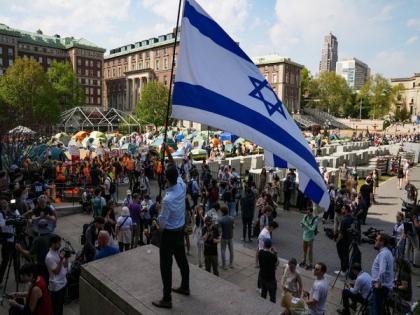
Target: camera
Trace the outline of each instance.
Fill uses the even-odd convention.
[[[60,252],[61,253],[63,252],[64,253],[64,257],[66,258],[70,258],[71,256],[71,255],[75,254],[75,251],[70,249],[66,247],[65,247],[61,249]]]

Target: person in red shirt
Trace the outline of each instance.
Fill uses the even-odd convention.
[[[13,314],[22,314],[45,315],[53,315],[52,303],[48,291],[47,284],[43,276],[39,275],[38,276],[39,266],[32,264],[24,264],[20,270],[20,277],[22,282],[27,283],[31,283],[28,292],[16,292],[10,295],[8,302],[13,310]],[[25,300],[25,304],[20,304],[18,300],[23,298]]]

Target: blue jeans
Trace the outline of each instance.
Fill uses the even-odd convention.
[[[236,216],[236,204],[233,200],[233,202],[228,202],[227,204],[229,211],[229,216],[234,217]]]
[[[385,302],[388,296],[389,290],[387,287],[382,287],[380,288],[373,288],[372,291],[371,297],[369,303],[370,307],[370,311],[369,314],[372,315],[381,315],[385,314]]]

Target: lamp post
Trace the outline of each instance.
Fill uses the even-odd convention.
[[[361,120],[362,114],[362,107],[363,99],[362,97],[360,101],[359,114],[359,120]]]

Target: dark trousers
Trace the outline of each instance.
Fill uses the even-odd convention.
[[[380,315],[385,314],[385,309],[386,301],[388,296],[389,290],[387,287],[382,287],[380,288],[373,288],[372,291],[371,297],[369,302],[370,302],[369,314],[372,315]]]
[[[360,293],[353,293],[348,289],[344,289],[342,292],[343,307],[344,309],[342,314],[345,315],[350,315],[350,301],[352,301],[354,303],[361,303],[361,304],[365,303],[365,301]]]
[[[197,206],[199,197],[199,193],[192,193],[191,196],[191,198],[193,202],[193,208],[195,208]]]
[[[340,260],[341,267],[341,271],[345,272],[346,271],[348,270],[349,266],[349,255],[350,245],[347,241],[342,239],[336,244],[337,248],[338,255]]]
[[[172,272],[173,256],[175,256],[176,263],[180,269],[182,278],[181,287],[184,289],[189,290],[189,267],[185,252],[184,239],[184,233],[183,229],[174,231],[164,229],[161,236],[160,255],[160,267],[163,286],[163,300],[167,301],[171,301],[172,281]]]
[[[218,256],[216,255],[206,255],[204,256],[205,260],[205,267],[206,271],[211,272],[211,270],[213,270],[213,274],[217,276],[219,276],[218,267]]]
[[[335,219],[334,218],[335,213],[334,212],[334,208],[335,206],[333,200],[332,202],[331,200],[330,205],[327,211],[325,213],[324,211],[323,219],[326,220],[329,218],[331,220]]]
[[[51,300],[52,304],[53,312],[54,315],[62,315],[63,313],[64,297],[65,299],[66,285],[65,287],[57,291],[51,291]]]
[[[264,279],[260,279],[261,283],[261,297],[265,299],[267,296],[267,292],[268,292],[270,299],[271,302],[276,303],[276,299],[277,283],[275,279],[269,281]]]
[[[140,243],[142,245],[145,245],[143,236],[144,232],[145,229],[149,229],[149,221],[150,220],[142,218],[144,219],[140,219],[140,229],[139,233]]]
[[[2,260],[0,266],[0,283],[4,282],[3,281],[4,275],[5,275],[9,259],[13,259],[13,266],[15,274],[15,276],[18,275],[19,266],[19,262],[16,250],[15,251],[15,246],[13,242],[4,242],[2,246],[1,252],[1,256]]]
[[[243,237],[244,241],[246,238],[246,234],[248,231],[248,239],[251,239],[252,235],[252,217],[242,217],[243,229]]]
[[[292,191],[286,190],[288,191],[284,191],[284,210],[289,210],[290,206],[291,192]]]

